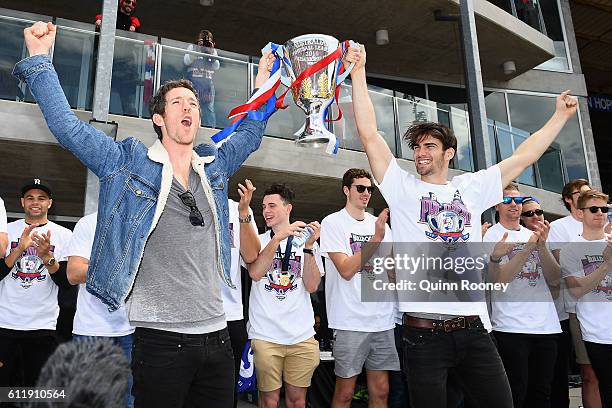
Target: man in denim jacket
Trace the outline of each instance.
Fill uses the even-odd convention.
[[[61,145],[76,155],[100,180],[99,206],[96,230],[87,277],[87,290],[101,300],[113,311],[126,301],[131,324],[136,326],[132,359],[135,405],[147,407],[190,406],[232,406],[234,378],[232,351],[222,307],[217,273],[233,288],[229,275],[230,248],[228,227],[227,180],[260,144],[266,123],[246,119],[234,136],[218,149],[212,145],[192,146],[200,126],[199,102],[190,82],[182,80],[165,83],[151,101],[152,122],[159,139],[150,149],[132,137],[118,143],[79,119],[71,112],[53,67],[47,55],[54,41],[56,32],[53,24],[39,22],[23,31],[30,57],[15,65],[14,75],[27,83],[36,99],[50,129]],[[261,60],[256,81],[257,88],[267,80],[273,60],[269,52]]]

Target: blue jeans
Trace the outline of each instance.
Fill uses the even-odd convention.
[[[132,334],[123,336],[113,337],[92,336],[88,336],[78,335],[74,334],[73,337],[73,341],[84,341],[107,338],[112,339],[114,343],[122,349],[129,363],[131,364],[132,348],[133,341]],[[128,391],[126,397],[126,408],[133,408],[134,404],[134,398],[131,392],[133,383],[133,377],[131,371],[130,373],[128,381]]]

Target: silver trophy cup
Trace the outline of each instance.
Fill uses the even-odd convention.
[[[306,146],[318,147],[326,145],[334,135],[326,128],[324,115],[327,107],[333,102],[336,85],[336,72],[340,57],[322,69],[304,79],[299,87],[292,89],[293,98],[296,105],[302,109],[307,116],[304,126],[295,134],[297,136],[296,143]],[[339,41],[335,38],[327,35],[315,34],[306,34],[294,38],[285,43],[284,47],[285,57],[291,64],[284,62],[283,66],[292,83],[305,70],[335,51],[339,46]]]

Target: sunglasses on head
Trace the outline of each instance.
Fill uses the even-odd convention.
[[[371,194],[372,194],[376,191],[376,187],[372,186],[358,185],[354,185],[359,194],[360,193],[363,193],[367,188],[367,191]]]
[[[502,203],[505,204],[510,204],[513,200],[515,204],[522,204],[524,197],[520,197],[503,197],[503,199]]]
[[[543,215],[544,211],[541,209],[537,209],[535,210],[531,210],[522,212],[521,215],[527,217],[532,217],[535,215],[539,216]]]
[[[579,209],[584,210],[588,209],[591,213],[595,214],[599,211],[600,211],[605,214],[607,214],[609,210],[609,207],[607,206],[592,206],[588,207],[581,208]]]
[[[190,191],[187,191],[178,195],[184,205],[190,208],[191,212],[190,211],[189,217],[190,223],[194,226],[205,226],[204,222],[203,217],[196,204],[195,199],[193,195]]]

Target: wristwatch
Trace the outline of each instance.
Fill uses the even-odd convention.
[[[49,267],[51,267],[55,265],[57,261],[56,260],[54,257],[52,257],[46,262],[46,266]]]
[[[250,214],[249,213],[246,217],[242,218],[240,216],[238,217],[239,223],[250,223],[252,220],[252,215]]]
[[[501,263],[502,259],[503,258],[500,258],[496,259],[491,256],[490,258],[489,256],[489,261],[492,263],[498,264]]]

